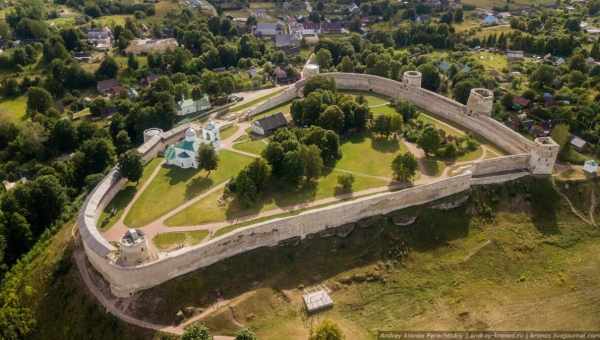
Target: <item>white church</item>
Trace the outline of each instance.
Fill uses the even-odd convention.
[[[184,139],[177,143],[172,145],[169,145],[165,151],[165,156],[166,164],[177,166],[181,168],[197,168],[198,166],[196,156],[200,144],[211,144],[217,151],[220,147],[220,141],[219,126],[212,121],[211,121],[202,128],[202,134],[199,139],[197,135],[196,130],[190,127],[186,130]]]

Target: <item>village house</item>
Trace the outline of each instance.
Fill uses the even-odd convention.
[[[273,37],[282,32],[280,25],[273,23],[259,23],[254,27],[253,31],[254,35],[258,37]]]
[[[598,163],[596,160],[590,159],[591,160],[586,160],[584,163],[583,170],[586,175],[591,176],[596,176],[598,171]]]
[[[110,28],[106,27],[101,28],[94,28],[90,29],[86,32],[86,36],[87,40],[96,50],[103,51],[109,51],[112,47],[113,34]]]
[[[321,24],[321,32],[325,34],[339,34],[343,33],[343,27],[342,23],[338,22],[332,22],[328,23],[326,22]]]
[[[278,129],[287,126],[288,123],[287,120],[282,112],[279,112],[272,115],[259,119],[252,123],[251,129],[253,133],[262,136],[270,135],[271,134]]]
[[[491,26],[498,25],[499,23],[499,21],[497,17],[491,14],[487,14],[489,15],[485,16],[482,22],[482,25],[485,26]]]
[[[303,29],[302,35],[317,35],[321,33],[321,26],[319,23],[309,22],[311,21],[306,21],[302,23]]]
[[[573,148],[579,152],[584,152],[586,148],[588,143],[584,140],[581,138],[577,136],[572,136],[572,139],[570,140],[570,144]]]
[[[506,56],[509,61],[519,61],[523,59],[524,57],[524,52],[520,50],[507,50],[506,52]]]
[[[183,116],[187,115],[194,114],[211,109],[211,104],[208,95],[204,94],[199,100],[187,99],[183,99],[177,102],[177,110],[176,114],[179,116]]]
[[[275,47],[284,51],[288,53],[299,53],[299,42],[301,41],[294,36],[290,34],[279,34],[275,36]]]
[[[140,84],[142,87],[146,87],[159,78],[160,77],[152,73],[144,77],[140,80]]]
[[[518,110],[521,109],[527,108],[529,106],[530,102],[530,100],[521,96],[515,96],[513,99],[512,104],[513,102],[513,107]]]
[[[163,53],[169,50],[173,50],[179,46],[175,38],[167,38],[165,39],[135,39],[131,41],[125,51],[128,55],[130,53],[135,55],[142,54],[146,54]]]
[[[97,86],[97,90],[100,94],[104,95],[113,96],[119,95],[125,92],[126,90],[120,83],[118,80],[114,79],[110,79],[106,80],[98,81]]]

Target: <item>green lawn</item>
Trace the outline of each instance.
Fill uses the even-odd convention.
[[[292,101],[281,104],[267,111],[261,113],[252,117],[252,121],[254,121],[262,118],[276,113],[281,112],[285,115],[289,115],[290,114],[291,106]]]
[[[473,58],[487,70],[494,70],[499,72],[503,72],[503,70],[508,70],[508,62],[507,58],[504,54],[485,52],[479,52],[474,54],[473,53]]]
[[[261,155],[262,151],[266,148],[267,144],[264,139],[261,139],[257,140],[252,140],[234,144],[233,147],[234,149],[251,153],[258,155]]]
[[[225,129],[220,130],[220,138],[221,140],[225,140],[232,136],[234,134],[239,130],[239,126],[235,124],[227,126]]]
[[[298,190],[292,189],[283,185],[272,185],[273,190],[265,194],[263,199],[257,206],[249,208],[243,208],[235,200],[227,205],[220,205],[218,201],[222,194],[222,190],[211,194],[183,211],[167,220],[166,223],[169,226],[182,226],[195,225],[214,222],[220,222],[235,219],[242,217],[254,215],[262,211],[267,211],[279,207],[286,207],[298,204],[305,203],[337,195],[339,192],[337,181],[338,176],[343,173],[335,170],[330,172],[316,182],[309,184]],[[389,182],[379,179],[370,177],[354,175],[355,181],[353,185],[353,191],[355,192],[371,188],[384,186]]]
[[[134,16],[130,15],[110,15],[106,16],[103,16],[96,19],[93,21],[102,26],[118,26],[116,25],[124,26],[127,18],[131,18]]]
[[[338,91],[343,94],[348,94],[357,97],[361,95],[364,96],[367,102],[368,106],[373,106],[378,105],[385,104],[390,102],[389,98],[372,93],[359,91]]]
[[[145,166],[142,177],[137,185],[133,182],[129,182],[117,193],[113,199],[105,208],[100,215],[97,226],[100,230],[105,231],[114,225],[119,219],[127,206],[131,201],[137,192],[138,189],[142,187],[149,177],[160,164],[163,160],[163,158],[155,158]]]
[[[212,172],[207,178],[207,172],[194,169],[183,169],[173,166],[163,166],[152,182],[134,204],[125,218],[125,224],[131,227],[140,227],[149,223],[185,202],[236,175],[243,167],[251,162],[252,158],[222,149],[219,153],[219,165],[217,170]]]
[[[371,112],[374,117],[379,115],[388,114],[393,114],[397,113],[394,107],[393,107],[389,105],[384,105],[386,106],[382,106],[370,109]]]
[[[10,121],[17,122],[21,120],[25,116],[27,105],[27,96],[21,96],[16,98],[10,99],[4,99],[0,100],[0,119],[5,119]]]
[[[391,165],[392,161],[398,154],[408,152],[405,146],[401,141],[395,140],[375,139],[368,136],[359,135],[353,137],[343,143],[341,147],[343,156],[337,163],[336,168],[353,171],[369,175],[391,177],[392,175]]]
[[[175,248],[179,245],[190,246],[198,244],[204,239],[208,236],[208,231],[204,230],[198,230],[200,231],[179,232],[161,233],[156,235],[153,239],[153,241],[157,248],[161,250],[169,250]]]

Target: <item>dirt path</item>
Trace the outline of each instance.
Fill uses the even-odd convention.
[[[131,208],[137,200],[151,183],[158,174],[162,167],[165,162],[163,160],[156,168],[148,178],[145,182],[143,186],[137,191],[132,199],[126,207],[123,212],[121,216],[113,226],[103,233],[104,237],[110,240],[119,240],[129,228],[125,225],[124,220]]]

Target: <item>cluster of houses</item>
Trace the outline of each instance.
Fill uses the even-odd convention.
[[[190,99],[182,98],[177,102],[176,115],[180,116],[184,116],[208,112],[212,107],[208,94],[205,94],[198,99]],[[110,97],[123,96],[125,95],[131,98],[135,98],[139,95],[137,90],[132,87],[128,87],[122,84],[116,79],[108,79],[97,82],[97,91],[103,96]],[[139,87],[142,88],[149,86],[154,81],[159,78],[155,74],[150,74],[140,80]]]

